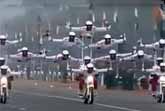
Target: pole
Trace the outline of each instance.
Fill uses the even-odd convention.
[[[154,65],[155,67],[157,63],[156,58],[157,60],[157,52],[155,48],[154,50]]]
[[[119,78],[119,61],[116,61],[116,78]]]
[[[144,58],[142,61],[142,71],[144,71]]]
[[[101,76],[101,86],[104,86],[104,73],[102,73]]]
[[[136,77],[136,68],[137,64],[136,66],[136,61],[134,61],[134,80]]]
[[[83,61],[84,58],[84,45],[83,47],[84,43],[83,45],[84,41],[84,37],[82,37],[82,42],[83,40],[81,51],[81,55]]]
[[[165,46],[163,49],[163,62],[165,62]]]

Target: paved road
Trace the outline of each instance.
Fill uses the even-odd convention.
[[[103,91],[98,90],[98,95],[95,100],[95,103],[92,105],[85,105],[81,102],[83,101],[77,97],[76,91],[73,86],[73,83],[71,86],[74,88],[68,88],[67,85],[59,83],[44,82],[34,81],[24,81],[24,82],[21,80],[14,82],[14,89],[11,93],[10,99],[6,105],[0,104],[0,110],[7,111],[48,111],[46,110],[52,111],[56,110],[61,111],[78,111],[76,110],[83,111],[164,111],[165,109],[165,105],[163,104],[158,104],[146,93],[141,93],[134,91],[122,91],[118,90],[114,91],[112,90],[108,91],[104,89]],[[51,87],[49,86],[52,85]]]

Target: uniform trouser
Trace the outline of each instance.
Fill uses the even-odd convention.
[[[152,95],[155,95],[157,90],[158,90],[159,85],[155,84],[151,84],[151,91]]]

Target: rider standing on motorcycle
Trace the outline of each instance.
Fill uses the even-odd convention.
[[[0,68],[1,73],[1,77],[4,76],[6,76],[8,80],[8,89],[10,90],[12,86],[11,83],[12,79],[13,79],[11,75],[10,77],[10,73],[11,71],[9,67],[5,65],[2,65]]]
[[[155,67],[154,68],[154,72],[156,73],[152,74],[151,75],[151,79],[150,77],[149,83],[151,84],[151,88],[152,96],[155,97],[157,89],[159,85],[159,80],[158,82],[159,78],[159,75],[164,72],[164,67],[162,63],[163,62],[163,58],[159,57],[160,58],[157,58]]]
[[[79,90],[81,94],[83,91],[83,89],[85,82],[84,80],[85,76],[83,72],[81,73],[79,73]],[[84,63],[83,67],[84,65],[84,69],[86,72],[87,68],[87,63],[88,65],[91,61],[91,58],[89,56],[85,56],[84,58],[84,62],[83,60]]]
[[[82,95],[84,91],[84,88],[86,84],[85,80],[86,80],[87,75],[93,75],[94,79],[94,89],[97,89],[97,81],[95,77],[96,73],[94,67],[95,66],[91,63],[90,63],[86,65],[86,71],[84,71],[84,75],[80,80],[79,85],[80,95]]]

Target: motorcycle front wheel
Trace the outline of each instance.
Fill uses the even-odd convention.
[[[85,96],[84,104],[89,104],[87,103],[92,104],[93,104],[94,100],[94,88],[93,87],[89,89],[89,94],[87,94],[87,90],[86,89]]]

